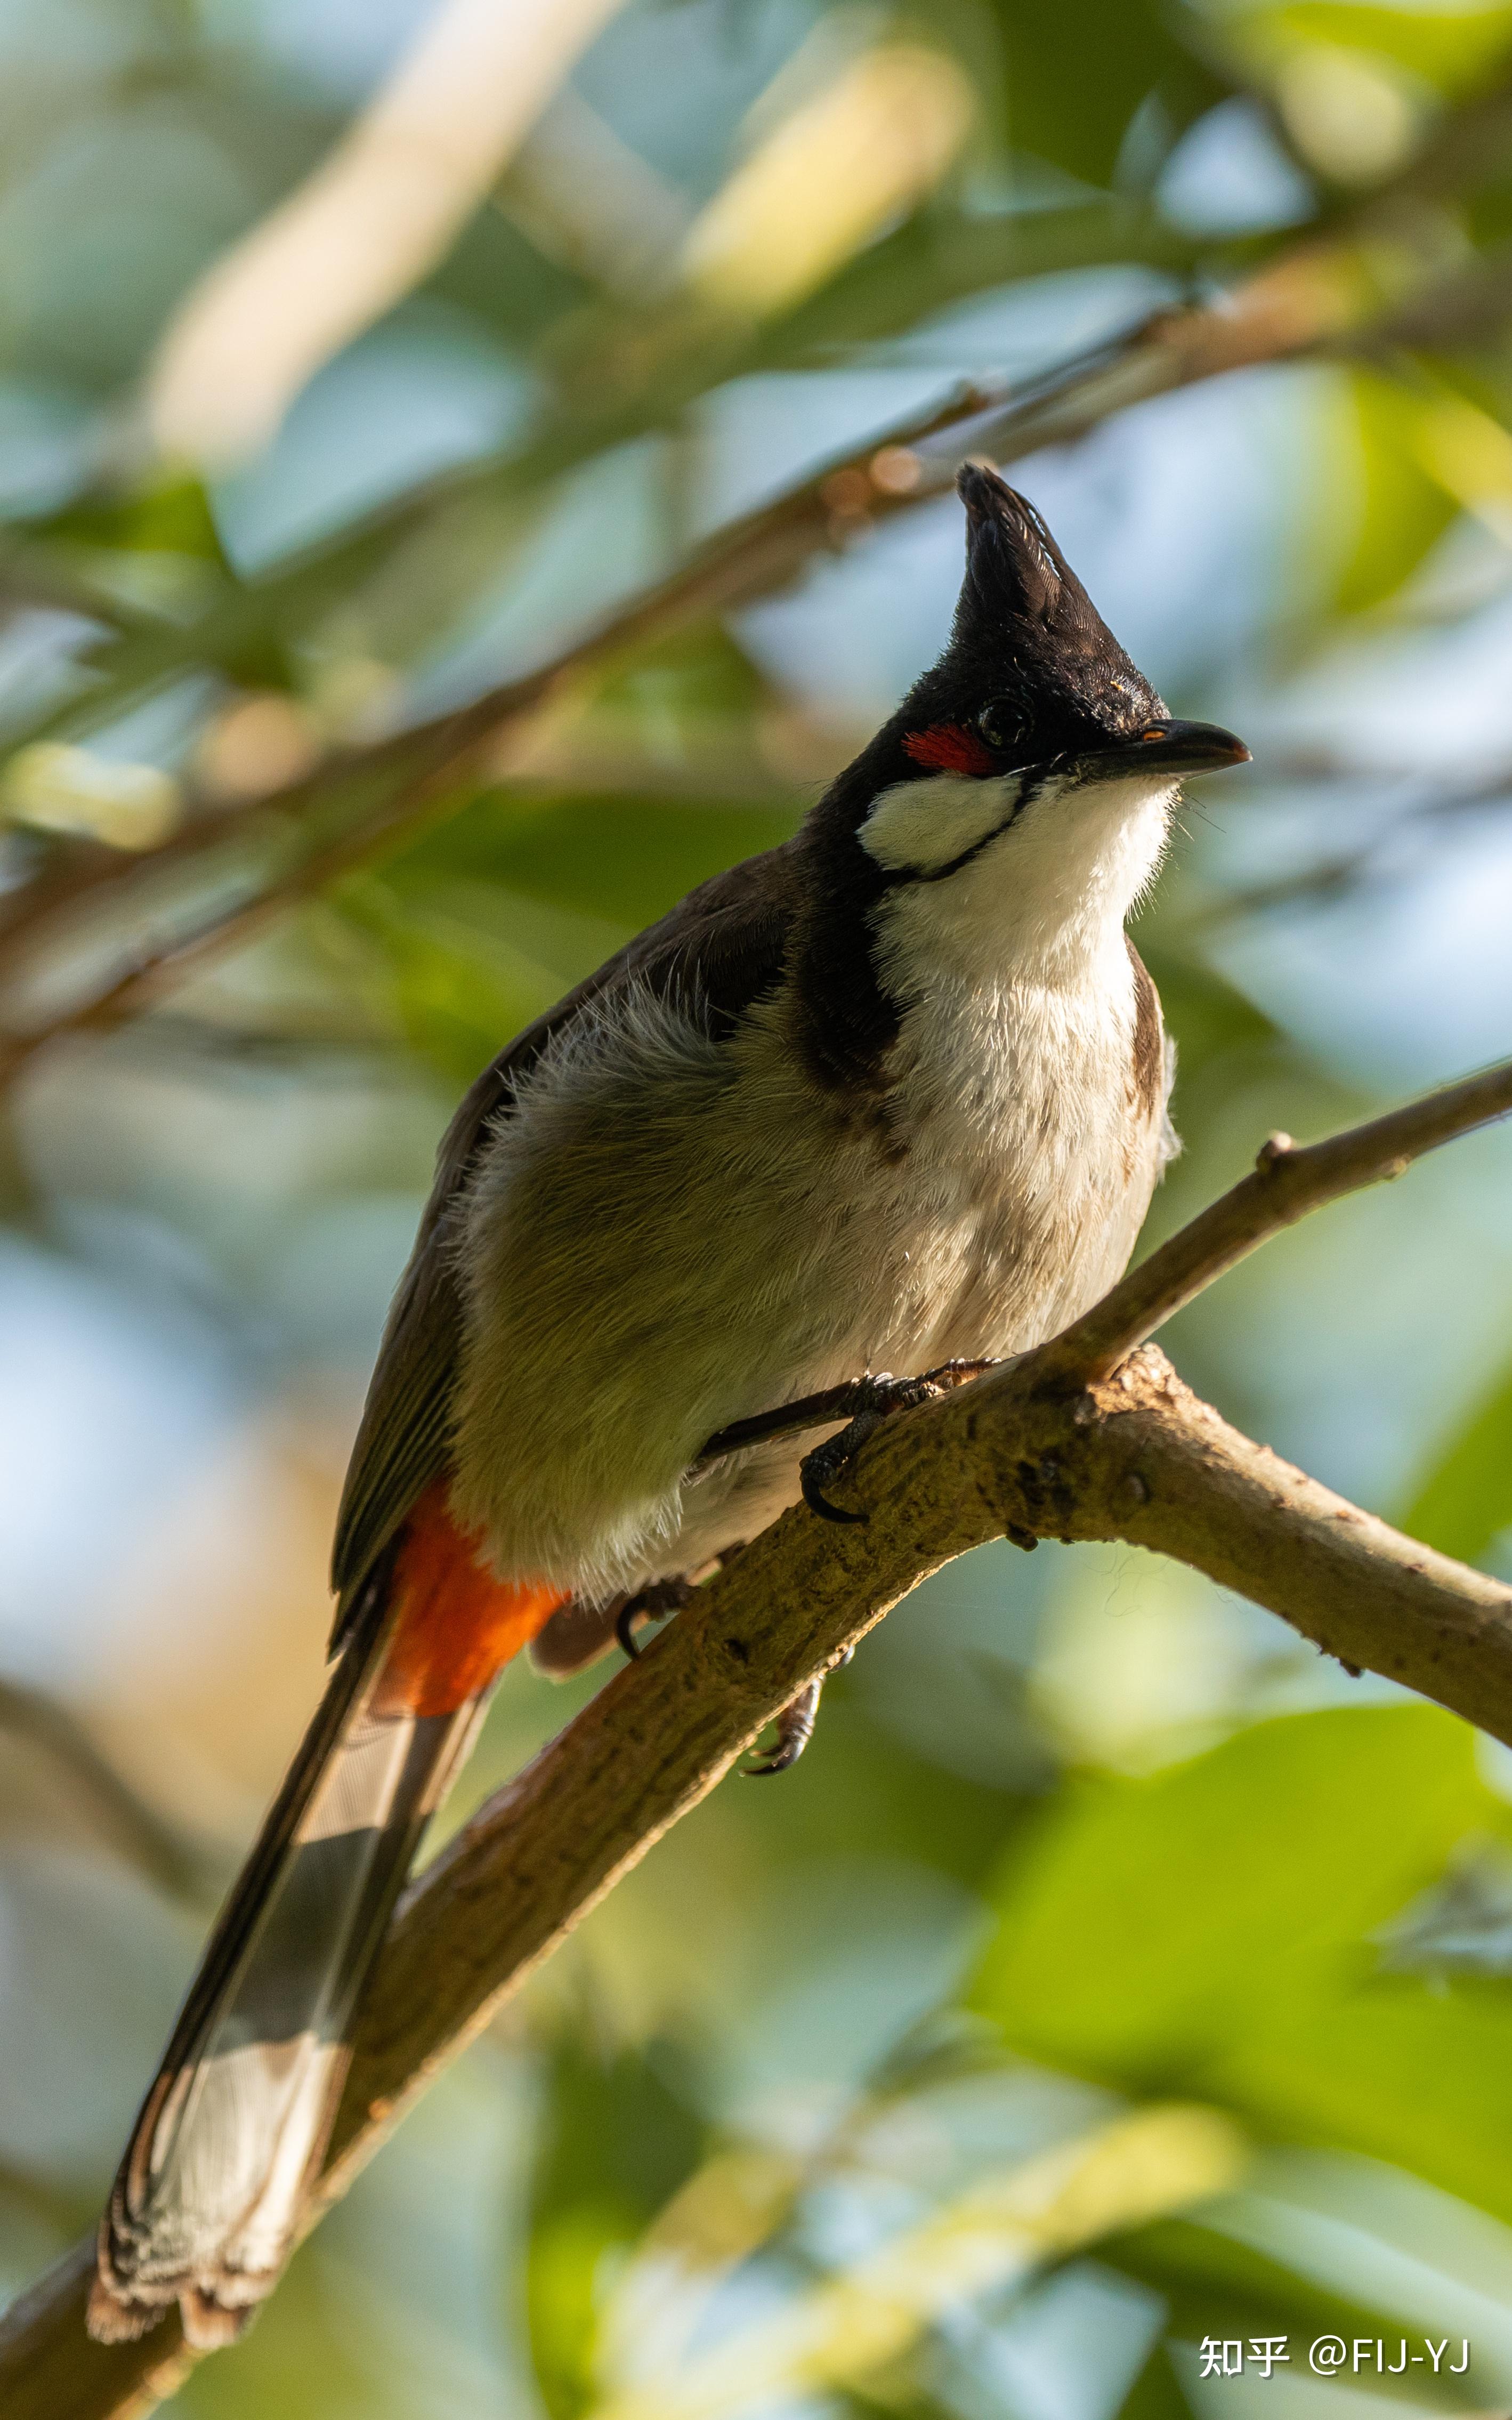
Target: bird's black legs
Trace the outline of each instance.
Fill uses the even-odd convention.
[[[915,1377],[896,1378],[886,1373],[840,1385],[731,1424],[708,1439],[690,1467],[696,1472],[737,1451],[786,1434],[845,1420],[846,1429],[805,1457],[801,1468],[804,1498],[821,1517],[846,1523],[865,1520],[866,1514],[846,1512],[825,1501],[822,1488],[834,1481],[884,1418],[937,1397],[998,1365],[994,1359],[952,1359]]]
[[[851,1511],[831,1502],[825,1490],[840,1479],[864,1444],[889,1414],[915,1406],[947,1390],[934,1373],[913,1378],[895,1378],[887,1373],[856,1383],[856,1392],[861,1398],[846,1427],[805,1455],[800,1465],[800,1482],[804,1501],[816,1515],[837,1525],[863,1524],[870,1516],[863,1511]]]
[[[825,1492],[843,1473],[861,1447],[888,1416],[938,1398],[999,1364],[990,1358],[951,1360],[915,1376],[898,1378],[885,1373],[841,1384],[733,1423],[712,1435],[690,1465],[690,1476],[733,1454],[778,1436],[842,1421],[845,1425],[800,1461],[800,1483],[804,1501],[817,1516],[837,1524],[864,1524],[868,1513],[832,1504]],[[806,1684],[776,1716],[777,1740],[769,1755],[741,1769],[753,1778],[790,1770],[807,1747],[815,1726],[823,1683],[822,1678]],[[622,1604],[614,1621],[614,1635],[627,1657],[638,1657],[637,1623],[673,1612],[687,1603],[694,1587],[686,1577],[655,1582]],[[733,1548],[718,1558],[721,1564],[733,1559]]]
[[[841,1476],[857,1452],[887,1417],[940,1397],[956,1386],[995,1365],[986,1361],[954,1361],[915,1377],[896,1378],[886,1373],[856,1382],[853,1391],[857,1400],[847,1427],[805,1455],[799,1467],[803,1500],[817,1516],[837,1524],[863,1524],[869,1516],[864,1511],[850,1511],[831,1503],[825,1491]]]

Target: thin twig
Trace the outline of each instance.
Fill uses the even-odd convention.
[[[89,1812],[126,1856],[170,1894],[201,1904],[222,1881],[212,1858],[160,1816],[106,1758],[81,1724],[65,1709],[40,1692],[0,1680],[0,1732],[34,1744],[77,1787]]]
[[[1324,1204],[1405,1171],[1413,1160],[1443,1144],[1512,1112],[1512,1059],[1312,1146],[1299,1147],[1285,1134],[1272,1135],[1257,1156],[1256,1170],[1129,1272],[1096,1306],[1037,1354],[1046,1378],[1072,1388],[1103,1379],[1186,1303],[1266,1240]]]

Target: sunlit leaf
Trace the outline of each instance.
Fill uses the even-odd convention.
[[[51,519],[47,535],[60,542],[102,549],[156,551],[200,556],[224,570],[227,568],[205,489],[197,479],[172,476],[118,496],[100,495],[75,504]]]
[[[1510,1368],[1476,1404],[1430,1466],[1401,1515],[1401,1526],[1412,1536],[1461,1560],[1475,1562],[1485,1554],[1499,1532],[1512,1524],[1512,1372]]]
[[[726,2333],[671,2375],[636,2378],[596,2405],[594,2420],[717,2420],[757,2412],[779,2397],[871,2379],[888,2371],[937,2319],[972,2299],[1015,2285],[1039,2268],[1122,2227],[1182,2208],[1229,2187],[1242,2171],[1248,2150],[1242,2135],[1214,2111],[1169,2103],[1134,2111],[1068,2143],[1005,2166],[814,2286]]]
[[[1401,587],[1455,517],[1458,501],[1425,464],[1421,441],[1426,401],[1420,394],[1370,371],[1352,371],[1343,391],[1348,419],[1343,442],[1350,448],[1357,502],[1352,537],[1336,581],[1335,597],[1339,610],[1350,614],[1374,606]]]
[[[1488,80],[1512,49],[1512,9],[1504,6],[1413,7],[1373,6],[1363,0],[1288,0],[1288,5],[1265,13],[1277,33],[1299,39],[1324,42],[1386,58],[1446,94],[1458,94]]]
[[[1270,2131],[1297,2141],[1347,2148],[1396,2164],[1504,2219],[1512,2222],[1512,1987],[1499,1981],[1443,1983],[1392,1977],[1259,2030],[1234,2045],[1212,2073],[1213,2089]]]
[[[1331,1992],[1365,1962],[1365,1938],[1438,1871],[1454,1844],[1483,1816],[1489,1797],[1476,1777],[1470,1733],[1427,1708],[1377,1708],[1310,1714],[1254,1726],[1206,1755],[1148,1778],[1090,1780],[1071,1791],[1011,1859],[998,1892],[999,1930],[972,1991],[973,2004],[996,2021],[1014,2048],[1083,2072],[1153,2087],[1178,2074],[1191,2075],[1306,1995]]]
[[[689,230],[680,261],[684,283],[701,301],[736,317],[764,318],[804,297],[943,179],[966,139],[976,112],[972,87],[957,62],[939,48],[891,41],[864,51],[822,89],[785,115],[732,173]]]

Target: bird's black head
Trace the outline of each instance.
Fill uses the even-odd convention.
[[[806,894],[798,957],[810,1063],[825,1082],[860,1086],[879,1079],[903,1000],[929,986],[931,952],[961,962],[968,946],[995,967],[1075,925],[1089,901],[1117,926],[1159,862],[1176,787],[1186,775],[1243,762],[1249,752],[1230,732],[1174,719],[1103,622],[1035,508],[990,469],[970,465],[957,481],[967,517],[966,570],[947,650],[813,810],[797,858]]]
[[[1035,507],[987,466],[964,466],[956,482],[967,514],[966,567],[949,646],[937,664],[914,688],[887,734],[911,766],[982,777],[1041,767],[1114,773],[1137,761],[1141,771],[1168,768],[1170,778],[1244,761],[1243,743],[1214,726],[1177,722],[1103,621]]]

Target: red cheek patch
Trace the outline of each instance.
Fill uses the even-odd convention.
[[[936,724],[921,732],[906,734],[903,743],[904,752],[914,762],[933,769],[947,770],[973,776],[983,776],[995,770],[995,760],[991,751],[974,732],[956,724]]]

